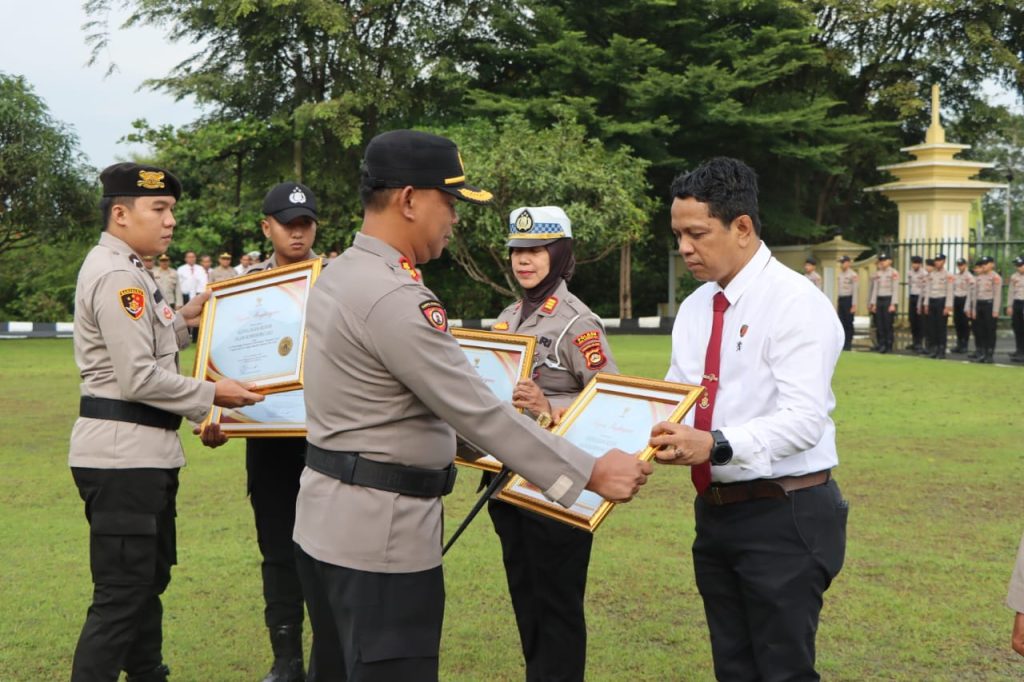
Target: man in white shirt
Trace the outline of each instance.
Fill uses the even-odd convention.
[[[682,303],[675,321],[669,380],[704,385],[706,392],[684,425],[661,423],[653,429],[651,441],[660,462],[690,466],[698,496],[695,502],[696,536],[693,547],[694,570],[709,626],[716,677],[725,680],[817,680],[814,640],[824,593],[844,561],[847,505],[830,473],[838,463],[831,412],[836,402],[830,384],[845,338],[829,302],[809,280],[779,263],[760,239],[756,177],[752,169],[736,159],[717,158],[675,179],[672,186],[671,227],[690,272],[705,283]]]
[[[191,298],[205,291],[208,281],[208,277],[205,269],[196,263],[196,252],[188,251],[184,255],[185,263],[177,268],[179,283],[184,303],[188,303]],[[193,343],[197,340],[198,327],[193,327],[190,331]]]

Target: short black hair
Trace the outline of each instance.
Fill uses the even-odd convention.
[[[402,188],[391,188],[374,186],[364,180],[360,183],[359,192],[359,198],[364,211],[379,211],[384,209],[389,201],[393,193],[400,190]]]
[[[694,170],[682,173],[673,180],[671,186],[671,198],[676,199],[693,198],[708,206],[709,215],[723,222],[726,228],[739,216],[748,215],[753,223],[755,234],[760,237],[761,225],[758,213],[758,195],[757,176],[753,169],[740,160],[728,157],[715,157],[703,163]]]
[[[115,197],[104,197],[100,199],[99,208],[101,213],[102,227],[101,231],[106,231],[111,214],[112,208],[115,204],[120,204],[129,207],[134,207],[135,201],[137,197],[133,196],[117,196]]]

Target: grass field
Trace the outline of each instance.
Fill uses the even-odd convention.
[[[827,680],[1000,680],[1024,678],[1024,663],[1008,647],[1012,615],[1002,604],[1022,529],[1022,450],[1021,369],[858,353],[844,354],[834,382],[841,466],[836,475],[851,504],[847,564],[827,595],[818,640],[819,668]],[[76,638],[90,597],[86,522],[66,462],[67,440],[77,407],[77,375],[69,340],[0,341],[0,682],[66,679]],[[691,491],[686,468],[659,468],[636,501],[615,511],[597,533],[588,589],[589,654],[588,680],[712,680],[708,638],[688,552],[693,534]],[[245,493],[243,446],[238,441],[211,452],[186,435],[189,466],[182,471],[179,501],[179,564],[165,598],[165,656],[176,682],[258,680],[269,666],[254,529]],[[467,531],[446,560],[447,606],[442,654],[442,679],[468,682],[523,679],[517,640],[496,538],[485,514]],[[615,337],[611,339],[622,372],[661,378],[668,362],[668,337]],[[465,471],[446,504],[449,533],[475,500],[476,472]]]

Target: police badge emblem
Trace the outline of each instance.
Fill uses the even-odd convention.
[[[122,307],[132,320],[136,320],[140,319],[144,312],[145,304],[145,299],[143,290],[138,288],[131,288],[121,289],[118,293],[120,303]]]

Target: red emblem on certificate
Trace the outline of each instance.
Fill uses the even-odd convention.
[[[127,314],[134,320],[140,319],[144,312],[145,304],[145,299],[143,290],[139,288],[126,288],[118,292],[120,303]]]
[[[446,311],[440,302],[435,300],[430,300],[420,304],[421,311],[428,322],[437,330],[444,332],[448,331],[448,324]]]

